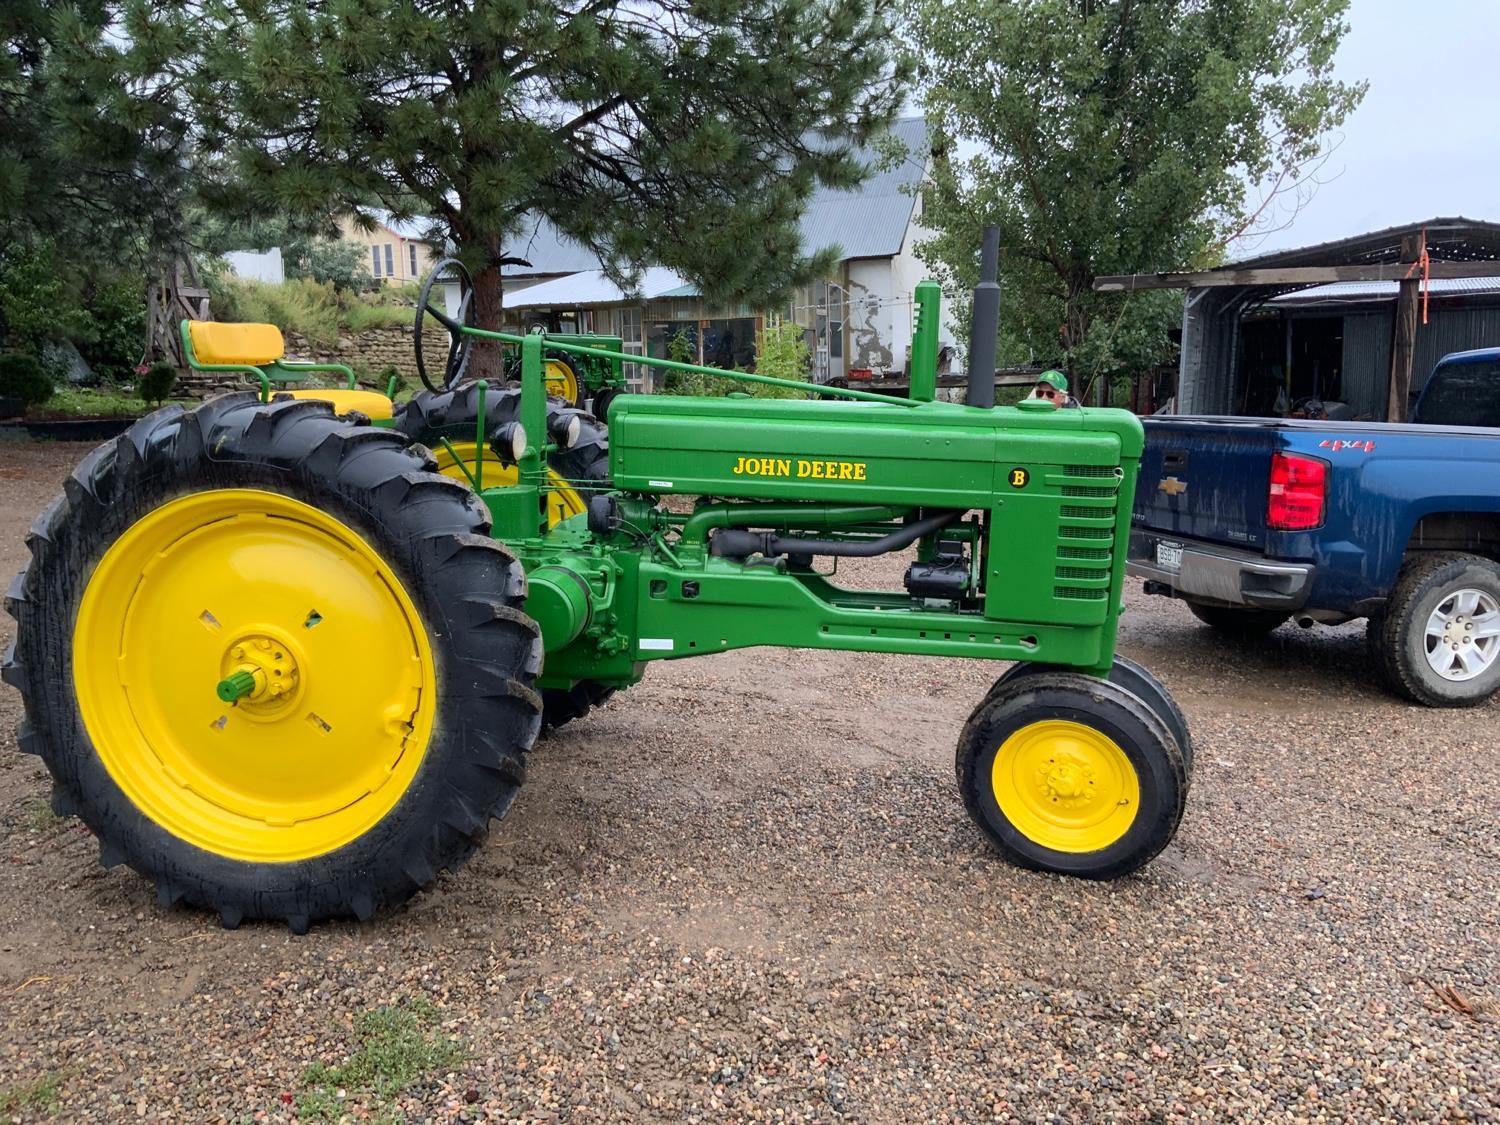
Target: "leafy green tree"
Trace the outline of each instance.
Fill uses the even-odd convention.
[[[1023,346],[1032,358],[1065,364],[1084,380],[1145,368],[1166,357],[1168,328],[1180,317],[1180,294],[1099,294],[1091,288],[1097,275],[1202,267],[1220,261],[1228,242],[1254,220],[1250,185],[1294,186],[1317,158],[1333,128],[1356,106],[1366,87],[1332,79],[1332,57],[1345,31],[1343,0],[905,0],[912,38],[921,44],[925,106],[934,140],[933,173],[923,189],[924,223],[935,234],[920,250],[938,263],[955,289],[973,286],[983,226],[994,223],[1002,230],[1002,362]]]
[[[526,215],[546,215],[565,235],[598,252],[618,278],[627,279],[649,262],[674,267],[698,283],[709,300],[760,297],[789,289],[828,265],[801,245],[797,219],[818,185],[853,186],[865,174],[851,148],[876,136],[901,105],[910,66],[892,57],[891,0],[680,0],[643,4],[628,0],[477,0],[472,4],[417,4],[402,0],[313,5],[301,0],[217,0],[186,5],[185,14],[203,48],[195,92],[206,144],[231,155],[235,176],[211,196],[220,207],[243,213],[383,207],[400,220],[429,216],[475,272],[478,323],[499,328],[503,300],[500,270],[505,240],[522,232]]]

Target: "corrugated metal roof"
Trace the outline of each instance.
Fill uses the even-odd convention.
[[[1232,269],[1394,262],[1400,260],[1400,245],[1404,236],[1427,232],[1427,246],[1433,258],[1457,261],[1500,259],[1500,223],[1455,216],[1434,218],[1321,243],[1249,257],[1217,268]]]
[[[892,168],[873,173],[860,187],[847,191],[823,188],[812,197],[800,223],[804,249],[811,252],[837,246],[840,259],[894,256],[900,252],[916,200],[914,189],[924,174],[928,142],[924,117],[898,119],[891,127],[891,135],[905,146],[908,155]],[[872,166],[878,163],[878,154],[864,149],[858,157]]]
[[[1399,284],[1395,281],[1371,281],[1367,282],[1337,282],[1280,294],[1266,303],[1279,306],[1296,306],[1396,300]],[[1500,293],[1500,276],[1492,277],[1449,279],[1434,279],[1428,282],[1428,291],[1432,297]]]
[[[628,294],[607,277],[602,270],[588,270],[549,280],[507,296],[505,302],[507,308],[572,308],[618,304],[633,300],[648,300],[671,296],[696,296],[698,291],[674,271],[661,267],[653,267],[644,271],[636,291]]]
[[[810,253],[837,247],[840,259],[893,256],[900,252],[916,201],[913,189],[924,174],[928,142],[924,117],[913,117],[896,120],[889,132],[907,148],[909,154],[894,167],[873,172],[863,184],[852,190],[819,189],[809,202],[800,224],[804,250]],[[544,217],[530,218],[525,233],[506,243],[505,254],[529,260],[531,266],[509,266],[503,271],[511,277],[598,270],[601,264],[593,252],[567,239]],[[856,155],[872,169],[882,161],[879,153],[865,148]]]
[[[523,276],[541,274],[565,274],[599,269],[601,264],[597,256],[590,250],[561,235],[549,220],[541,216],[527,216],[527,225],[520,234],[505,243],[504,255],[525,259],[530,265],[507,265],[502,272],[506,275]]]

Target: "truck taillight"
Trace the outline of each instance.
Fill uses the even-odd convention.
[[[1278,530],[1305,530],[1319,527],[1324,521],[1329,464],[1321,459],[1295,454],[1276,453],[1272,455],[1267,513],[1267,527]]]

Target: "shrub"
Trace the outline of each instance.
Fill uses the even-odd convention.
[[[138,388],[141,398],[158,406],[167,398],[177,381],[178,373],[175,367],[167,363],[156,363],[140,378]]]
[[[407,378],[401,370],[393,365],[388,365],[380,371],[375,380],[375,389],[383,393],[390,392],[393,398],[405,392],[408,388]]]
[[[0,353],[0,398],[15,398],[30,406],[46,402],[53,395],[54,383],[42,363],[34,356],[20,352]]]

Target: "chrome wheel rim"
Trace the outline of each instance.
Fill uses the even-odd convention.
[[[1466,588],[1449,593],[1439,602],[1430,615],[1426,626],[1424,641],[1426,658],[1431,668],[1446,681],[1459,682],[1471,680],[1487,672],[1500,658],[1500,601],[1487,591]]]

